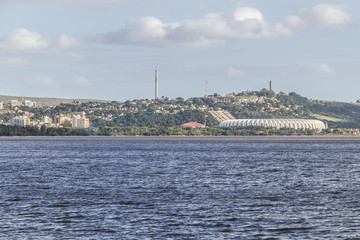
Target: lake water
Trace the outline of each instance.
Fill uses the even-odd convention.
[[[290,142],[202,141],[100,141],[59,140],[54,141],[41,140],[33,141],[0,141],[0,239],[360,239],[360,142]]]

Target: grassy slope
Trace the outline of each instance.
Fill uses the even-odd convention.
[[[320,120],[326,121],[337,122],[347,122],[347,120],[339,118],[331,117],[323,115],[315,114],[313,114],[314,117]]]
[[[24,100],[30,100],[36,102],[38,106],[53,106],[58,105],[61,103],[72,103],[73,100],[77,100],[80,103],[92,101],[101,102],[111,102],[107,100],[83,99],[71,99],[55,98],[35,97],[24,97]],[[8,103],[12,100],[17,100],[21,101],[22,97],[16,96],[8,96],[0,95],[0,102],[4,102]]]

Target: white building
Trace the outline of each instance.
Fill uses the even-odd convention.
[[[89,126],[89,120],[90,119],[86,118],[86,116],[84,112],[81,116],[79,115],[74,115],[72,118],[72,127],[89,128],[90,124]]]
[[[10,104],[11,102],[11,107],[20,106],[22,105],[22,102],[18,100],[11,100]]]
[[[72,118],[72,127],[79,127],[80,123],[81,116],[79,115],[73,115]]]
[[[36,102],[34,102],[30,100],[25,100],[24,105],[28,107],[36,107]]]
[[[52,119],[50,117],[46,116],[42,116],[41,121],[46,124],[48,123],[52,123]]]
[[[10,124],[13,126],[15,126],[15,125],[24,127],[25,126],[29,126],[30,124],[30,118],[27,117],[27,116],[24,116],[20,117],[16,117],[10,120]]]

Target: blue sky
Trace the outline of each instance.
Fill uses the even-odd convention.
[[[77,0],[0,0],[0,78],[2,95],[20,95],[46,97],[87,98],[118,100],[154,98],[154,67],[159,66],[159,95],[170,97],[193,97],[205,95],[205,81],[208,81],[208,92],[222,94],[267,88],[271,74],[274,90],[288,92],[294,91],[310,98],[330,100],[355,101],[360,98],[360,50],[358,46],[360,2],[356,0],[331,1],[311,0],[246,0]]]

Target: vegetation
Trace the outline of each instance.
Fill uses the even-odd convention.
[[[269,135],[294,135],[329,134],[351,134],[358,131],[352,130],[360,128],[360,103],[349,103],[312,100],[293,92],[287,94],[283,92],[276,93],[265,88],[260,91],[250,91],[227,94],[227,96],[221,96],[215,93],[208,97],[200,97],[185,99],[181,98],[171,99],[166,98],[159,101],[144,99],[121,102],[111,101],[97,101],[62,103],[52,107],[48,106],[33,108],[22,106],[15,108],[7,106],[0,115],[0,119],[5,125],[11,119],[26,113],[35,121],[40,121],[42,116],[54,117],[60,114],[69,115],[85,112],[92,126],[88,130],[72,128],[66,125],[59,128],[31,127],[24,128],[7,126],[1,126],[0,135],[11,136],[43,135],[47,136],[60,135],[153,135],[157,136],[170,135],[193,135],[218,136]],[[314,131],[286,129],[235,127],[230,128],[218,127],[219,122],[208,112],[222,110],[230,112],[235,118],[293,118],[318,119],[327,122],[329,129],[320,133]],[[182,128],[181,124],[191,122],[206,123],[207,128]]]
[[[27,127],[13,126],[0,125],[0,136],[86,136],[90,135],[90,133],[84,129],[76,128],[47,128],[44,126],[40,128],[28,126]]]
[[[328,122],[346,122],[346,120],[338,118],[326,116],[317,114],[313,114],[313,116],[317,119]]]
[[[254,136],[277,135],[312,135],[316,134],[316,130],[304,130],[286,129],[288,128],[281,129],[258,127],[224,127],[194,128],[170,127],[103,127],[95,130],[94,134],[98,135],[127,136]]]
[[[170,114],[156,113],[149,111],[145,112],[127,113],[122,116],[120,116],[115,119],[110,123],[106,125],[114,127],[117,126],[121,127],[125,126],[148,127],[174,127],[179,126],[184,123],[191,122],[205,123],[204,112],[197,110],[186,110],[175,114]],[[211,116],[208,116],[207,122],[207,126],[217,126],[218,122]]]

